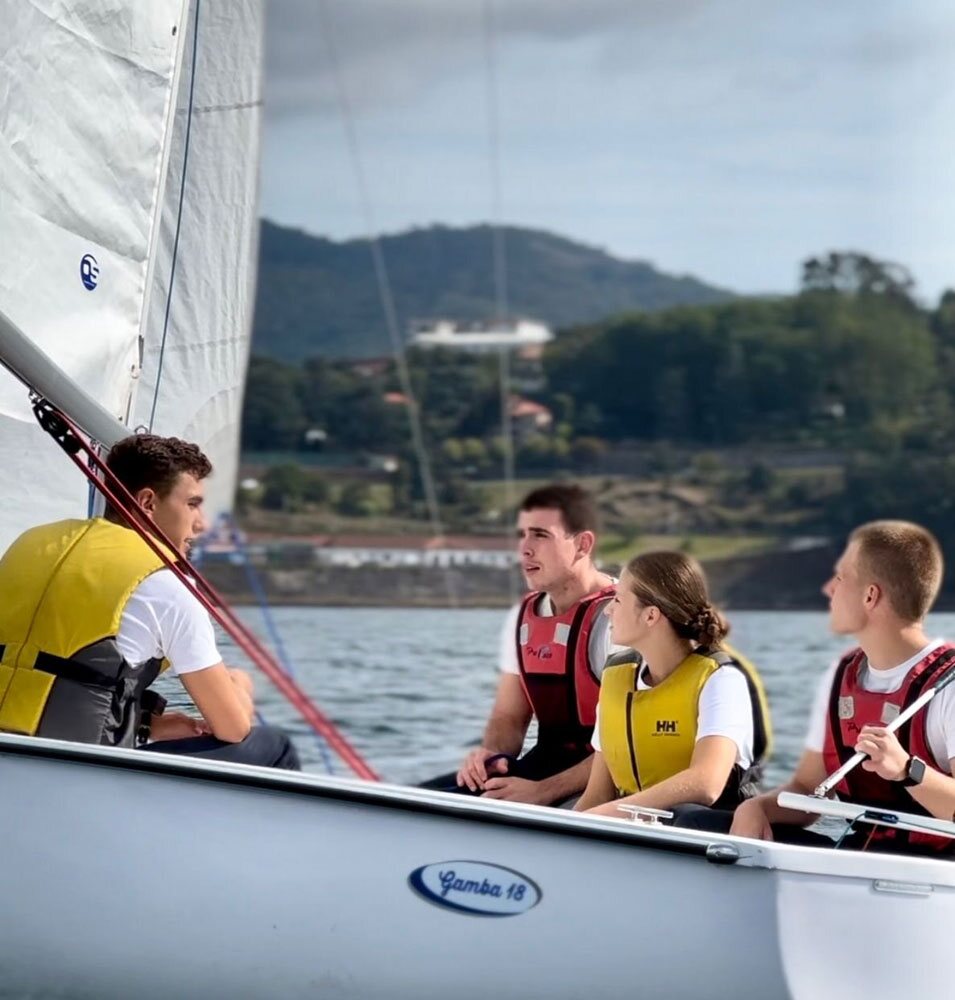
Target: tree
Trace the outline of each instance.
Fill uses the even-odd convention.
[[[607,451],[607,445],[601,439],[590,436],[575,438],[571,445],[571,459],[576,469],[587,470],[594,468]]]
[[[303,493],[303,498],[307,503],[318,504],[323,504],[327,502],[329,498],[330,492],[328,484],[325,478],[320,473],[310,472],[304,476]]]
[[[301,375],[298,369],[270,359],[252,358],[249,366],[242,419],[242,445],[244,449],[261,451],[294,449],[299,446],[308,423],[300,401]]]
[[[915,282],[910,272],[903,266],[892,262],[880,261],[858,252],[832,252],[822,257],[809,258],[803,263],[802,278],[802,291],[835,292],[852,296],[865,295],[881,295],[914,307]]]
[[[757,495],[766,495],[776,482],[777,476],[773,469],[763,461],[756,461],[749,465],[744,478],[745,487],[749,493]]]
[[[292,463],[286,463],[270,467],[263,477],[263,489],[261,507],[271,510],[293,511],[301,509],[305,494],[306,480],[305,474],[299,465]]]
[[[357,480],[349,483],[345,486],[340,495],[336,507],[338,512],[347,516],[366,517],[375,515],[378,511],[370,484],[362,480]]]

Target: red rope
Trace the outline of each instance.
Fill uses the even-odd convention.
[[[84,439],[82,434],[69,418],[45,400],[35,406],[40,422],[60,444],[73,462],[111,505],[125,516],[131,528],[135,530],[253,662],[279,690],[303,718],[359,777],[369,780],[381,780],[330,719],[312,703],[303,690],[277,663],[255,634],[238,619],[222,597],[185,557],[171,559],[161,545],[176,553],[176,547],[139,506],[130,493]],[[66,434],[51,429],[47,415],[62,419]],[[82,449],[88,460],[84,463],[76,453]],[[95,466],[105,479],[99,479],[91,466]]]

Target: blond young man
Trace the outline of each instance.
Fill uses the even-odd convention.
[[[927,636],[923,621],[934,602],[942,580],[943,560],[936,539],[921,526],[902,521],[877,521],[854,530],[823,591],[829,600],[830,627],[838,635],[854,636],[858,644],[823,677],[814,702],[804,752],[793,777],[785,785],[741,804],[734,814],[731,832],[742,836],[813,843],[829,841],[800,829],[814,818],[778,805],[779,791],[809,794],[853,752],[862,751],[869,756],[836,790],[852,802],[951,819],[955,808],[955,692],[949,685],[897,733],[889,733],[886,726],[953,664],[955,646]],[[949,850],[952,841],[881,827],[849,836],[848,846],[862,847],[866,843],[878,850],[935,853]]]

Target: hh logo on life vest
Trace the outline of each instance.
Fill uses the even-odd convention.
[[[677,735],[677,722],[674,720],[658,720],[656,722],[656,735]]]

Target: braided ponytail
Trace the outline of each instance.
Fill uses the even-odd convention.
[[[703,647],[718,648],[729,631],[729,624],[710,602],[703,570],[697,561],[684,553],[672,551],[658,551],[635,556],[627,565],[631,591],[644,604],[658,607],[678,636],[696,643]]]
[[[728,624],[721,614],[709,603],[700,608],[696,615],[687,624],[688,638],[692,639],[702,647],[718,648],[730,630]]]

